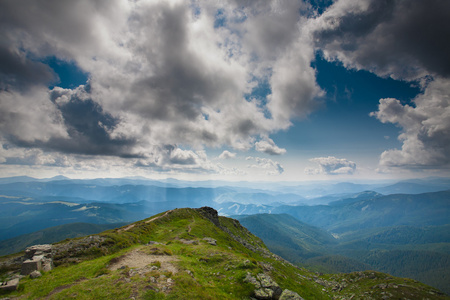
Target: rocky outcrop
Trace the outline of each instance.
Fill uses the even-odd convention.
[[[25,250],[25,259],[22,265],[21,271],[21,275],[28,275],[35,271],[49,271],[53,269],[53,260],[52,245],[46,244],[42,245],[36,245],[29,247]]]
[[[204,240],[211,245],[215,246],[217,245],[217,241],[216,240],[209,237],[206,237],[202,239]]]
[[[248,272],[244,281],[250,283],[255,287],[254,294],[254,298],[261,300],[269,300],[273,299],[278,300],[304,300],[296,293],[287,289],[282,290],[279,286],[269,275],[262,273],[257,274],[255,277]]]
[[[199,214],[201,214],[208,219],[214,224],[219,227],[221,227],[219,220],[218,213],[216,210],[210,207],[205,206],[197,209],[195,209],[201,213]]]

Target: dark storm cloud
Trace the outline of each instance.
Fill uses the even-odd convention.
[[[90,98],[88,92],[90,88],[89,85],[79,89],[78,93],[72,93],[68,90],[56,88],[51,93],[50,98],[60,112],[69,137],[67,138],[52,138],[42,146],[52,150],[56,150],[67,153],[71,153],[95,155],[111,155],[131,157],[134,156],[129,152],[136,141],[125,137],[112,138],[111,134],[118,124],[121,121],[103,110],[101,106]],[[79,97],[81,93],[84,97]],[[60,99],[64,96],[64,100]]]
[[[223,99],[223,94],[233,88],[238,88],[233,81],[227,74],[223,74],[218,70],[214,70],[215,66],[207,65],[203,59],[193,52],[187,25],[189,21],[190,9],[183,5],[172,5],[163,2],[156,5],[149,6],[132,15],[131,31],[140,38],[134,51],[145,64],[152,66],[153,70],[147,74],[141,74],[133,83],[131,87],[133,95],[126,104],[128,109],[132,109],[143,116],[162,120],[175,121],[182,115],[183,119],[192,120],[201,115],[200,107],[206,104],[210,105]]]
[[[10,48],[0,41],[0,90],[5,90],[16,89],[23,90],[36,85],[45,85],[57,80],[57,76],[50,67],[40,62],[33,61],[25,56],[26,54],[17,50]]]
[[[319,19],[319,25],[313,36],[317,47],[323,50],[326,56],[331,59],[337,58],[343,62],[345,66],[369,70],[381,76],[391,76],[398,79],[412,80],[429,74],[446,77],[450,76],[450,39],[447,39],[450,35],[450,1],[442,0],[373,0],[371,1],[354,2],[355,4],[368,3],[367,8],[350,10],[344,6],[351,1],[339,1],[332,6]]]

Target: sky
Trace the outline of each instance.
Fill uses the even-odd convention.
[[[450,0],[349,0],[261,1],[239,0],[222,1],[182,0],[76,0],[2,0],[0,7],[0,177],[27,175],[41,178],[59,175],[76,178],[144,176],[150,178],[174,178],[194,180],[257,180],[280,181],[389,179],[450,176]]]

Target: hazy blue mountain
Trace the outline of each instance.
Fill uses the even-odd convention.
[[[261,238],[271,251],[290,261],[321,272],[344,272],[361,271],[370,269],[389,273],[396,276],[409,277],[416,279],[437,287],[449,293],[448,278],[450,278],[450,224],[438,226],[415,227],[409,226],[400,226],[366,229],[355,232],[351,231],[343,233],[338,239],[332,237],[330,233],[322,229],[300,222],[288,215],[261,214],[263,215],[235,216],[241,223],[253,233]]]
[[[70,223],[62,225],[48,228],[19,236],[6,240],[0,241],[0,256],[22,251],[28,247],[33,245],[42,244],[55,243],[68,238],[74,238],[102,232],[106,230],[123,226],[128,223],[99,224],[81,223]]]
[[[14,177],[10,177],[0,178],[0,184],[6,184],[18,182],[28,182],[37,181],[37,179],[27,176],[16,176]]]
[[[399,182],[395,184],[383,187],[375,188],[373,190],[382,194],[417,194],[433,192],[448,190],[450,189],[450,183],[446,182],[442,180],[436,181],[423,181],[417,180],[415,181],[409,181]]]
[[[11,238],[20,235],[51,227],[69,223],[82,222],[98,224],[128,222],[137,220],[148,217],[148,210],[146,202],[123,204],[99,203],[93,203],[83,204],[59,201],[45,202],[39,202],[29,198],[24,197],[15,198],[0,196],[0,204],[2,208],[0,211],[0,240]]]
[[[429,244],[450,243],[450,224],[446,224],[439,226],[427,226],[423,227],[407,226],[394,226],[388,227],[363,229],[346,233],[340,236],[341,243],[346,242],[348,243],[354,241],[365,242],[364,248],[375,248],[379,245],[412,245]]]
[[[442,225],[449,223],[450,207],[450,191],[437,192],[412,195],[398,194],[390,195],[348,203],[344,201],[339,205],[297,206],[281,206],[273,209],[272,213],[287,213],[306,223],[329,230],[335,233],[339,233],[366,228],[405,225],[415,226]]]
[[[334,206],[340,206],[357,202],[363,200],[368,200],[378,198],[383,196],[382,194],[372,191],[365,191],[363,192],[343,197],[335,201],[330,202],[327,204]]]
[[[211,206],[217,210],[220,214],[225,216],[236,215],[247,215],[267,213],[271,213],[273,206],[266,205],[248,204],[243,204],[235,202],[224,202],[222,203],[213,203]]]

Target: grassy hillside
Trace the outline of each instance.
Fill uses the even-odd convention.
[[[449,280],[450,276],[450,225],[417,227],[407,226],[377,227],[345,232],[336,239],[327,231],[304,223],[288,215],[263,215],[241,216],[237,217],[251,232],[262,238],[270,250],[291,262],[304,265],[311,269],[322,272],[348,272],[372,269],[398,276],[413,278],[434,286],[450,294]]]
[[[7,294],[4,291],[2,296],[18,299],[70,299],[245,299],[257,297],[258,291],[253,282],[258,278],[263,286],[262,278],[276,283],[280,289],[293,291],[305,299],[380,299],[384,297],[392,298],[429,299],[449,299],[434,289],[413,280],[397,278],[373,271],[334,275],[320,275],[292,265],[268,251],[260,239],[253,235],[235,220],[217,216],[214,210],[207,208],[200,209],[177,209],[116,229],[107,231],[90,237],[68,240],[54,245],[56,268],[37,279],[22,278],[18,291]],[[18,266],[14,256],[0,258],[0,264],[3,276]]]

